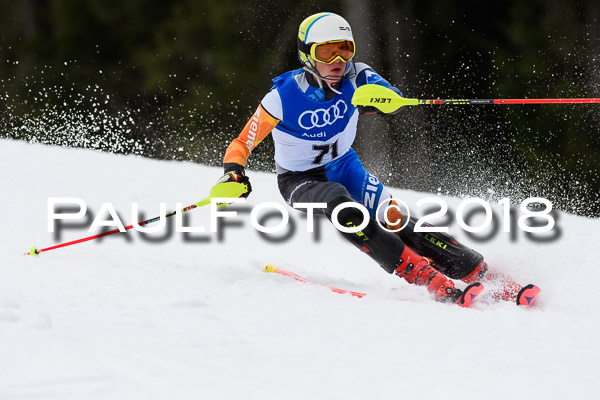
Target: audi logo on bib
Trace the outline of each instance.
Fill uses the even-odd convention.
[[[314,128],[321,128],[335,123],[338,119],[343,118],[348,109],[347,105],[343,100],[339,100],[333,105],[326,109],[321,108],[314,110],[309,110],[304,112],[299,116],[298,121],[299,126],[306,130]]]

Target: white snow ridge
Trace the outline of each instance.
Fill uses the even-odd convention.
[[[87,230],[102,204],[111,202],[126,225],[132,223],[131,203],[137,202],[145,219],[158,215],[160,201],[173,210],[177,201],[186,206],[204,198],[222,170],[183,162],[172,162],[0,140],[0,181],[2,217],[0,243],[0,399],[441,399],[588,399],[597,397],[600,351],[599,293],[600,221],[561,213],[557,222],[558,238],[545,242],[535,241],[522,232],[503,233],[501,229],[488,241],[476,242],[455,224],[450,227],[456,238],[484,254],[491,268],[504,270],[523,283],[535,283],[543,289],[537,307],[527,309],[511,304],[478,302],[470,309],[436,303],[425,292],[386,272],[346,242],[325,220],[317,220],[317,233],[307,233],[305,217],[286,206],[296,229],[284,238],[286,232],[270,235],[282,240],[266,241],[250,224],[249,208],[269,200],[283,204],[274,175],[249,171],[254,191],[246,204],[227,207],[239,215],[211,234],[209,206],[188,212],[187,226],[206,227],[206,233],[161,232],[145,235],[132,231],[49,251],[39,257],[23,256],[32,245],[43,248],[91,235]],[[90,218],[64,222],[59,238],[48,232],[48,197],[75,197],[85,200]],[[318,282],[369,294],[362,299],[261,271],[268,262]],[[411,206],[431,194],[392,190]],[[442,197],[454,210],[462,199]],[[267,222],[277,224],[279,216]]]

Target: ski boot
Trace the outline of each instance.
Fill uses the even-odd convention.
[[[387,218],[390,223],[386,223],[387,229],[394,231],[396,235],[416,252],[429,258],[434,268],[452,279],[459,279],[471,273],[475,267],[483,261],[483,256],[477,252],[460,243],[453,237],[445,233],[435,232],[415,232],[416,218],[412,217],[403,216],[399,210],[394,207],[389,207],[387,213]],[[396,231],[404,224],[404,229]],[[430,227],[430,225],[424,223],[424,227]],[[391,205],[395,205],[392,200]]]
[[[431,265],[428,259],[419,255],[413,251],[406,245],[405,248],[399,260],[399,264],[395,270],[395,274],[405,279],[408,283],[426,287],[428,291],[434,295],[435,300],[441,302],[454,303],[463,307],[469,307],[473,301],[483,289],[483,285],[477,282],[473,282],[463,291],[456,288],[453,281],[437,270]]]
[[[407,222],[405,216],[395,207],[390,207],[387,212],[387,218],[390,223],[386,223],[386,227],[391,230],[400,229],[403,221],[408,223],[404,230],[395,232],[404,242],[420,253],[430,257],[431,263],[434,268],[444,274],[454,279],[460,279],[469,285],[479,281],[499,287],[490,294],[495,301],[513,301],[520,305],[532,305],[540,292],[539,287],[532,285],[522,286],[509,276],[502,273],[490,273],[482,255],[458,242],[451,236],[444,233],[433,232],[429,233],[415,232],[414,228],[416,223],[416,218],[410,218]],[[397,205],[392,199],[391,205]]]

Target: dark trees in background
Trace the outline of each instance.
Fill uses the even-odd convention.
[[[507,0],[494,2],[456,1],[342,0],[330,3],[322,10],[318,1],[253,1],[45,0],[0,0],[0,136],[67,146],[80,146],[166,159],[190,160],[217,166],[229,141],[236,136],[271,85],[270,78],[299,65],[296,54],[297,25],[308,15],[320,11],[333,11],[345,16],[353,26],[360,61],[368,63],[410,97],[435,98],[600,97],[600,6],[594,0],[580,1]],[[485,197],[547,197],[564,210],[587,215],[600,215],[600,131],[600,105],[408,107],[396,116],[362,118],[356,146],[368,168],[387,184],[413,189],[460,195],[470,194]],[[251,157],[249,168],[273,170],[271,139],[267,139]]]

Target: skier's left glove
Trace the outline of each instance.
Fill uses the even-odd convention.
[[[359,114],[364,115],[362,114],[370,115],[374,114],[387,116],[399,114],[401,107],[399,107],[394,111],[387,113],[380,110],[374,106],[358,106]],[[387,81],[375,74],[375,76],[379,78],[375,81],[369,82],[366,83],[376,83],[382,86],[391,90],[401,97],[403,97],[402,93],[399,89],[395,87],[390,85]],[[375,71],[371,70],[373,73]]]
[[[211,190],[211,197],[247,198],[252,190],[249,178],[245,174],[244,166],[234,163],[228,163],[224,165],[225,173],[216,183]]]

